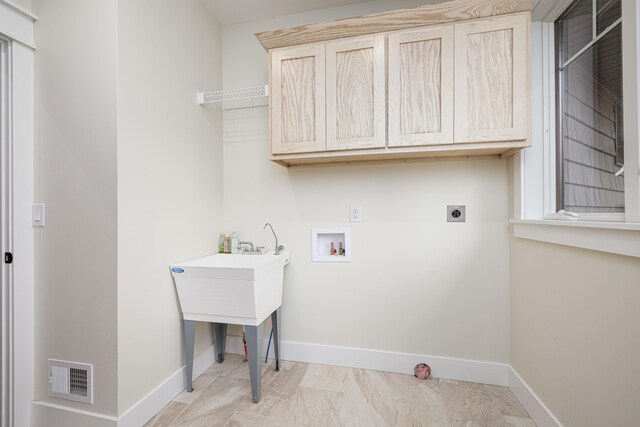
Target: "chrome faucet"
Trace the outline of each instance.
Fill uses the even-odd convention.
[[[266,223],[263,228],[264,230],[268,225],[271,230],[275,238],[275,255],[279,255],[280,251],[283,250],[284,250],[284,246],[280,245],[279,247],[278,243],[278,239],[276,234],[273,228],[270,223]]]
[[[252,242],[246,241],[240,241],[238,245],[239,247],[248,246],[246,245],[250,246],[251,249],[250,252],[254,252],[254,246]],[[245,250],[247,249],[243,250],[241,251],[243,252],[247,251]]]

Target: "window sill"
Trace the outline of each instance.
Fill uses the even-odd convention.
[[[615,254],[636,257],[640,257],[640,223],[606,222],[576,221],[544,220],[511,220],[514,232],[514,237],[581,248]]]

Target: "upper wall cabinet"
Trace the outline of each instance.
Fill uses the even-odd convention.
[[[530,19],[528,14],[519,14],[455,24],[455,142],[506,141],[527,139],[528,125],[529,43],[529,23]]]
[[[453,25],[447,25],[402,31],[389,34],[388,54],[389,108],[388,118],[389,124],[389,146],[403,146],[437,144],[449,144],[453,142],[453,68],[453,48],[454,32]]]
[[[271,112],[271,159],[285,165],[367,161],[394,161],[433,157],[507,156],[530,145],[530,72],[530,0],[454,0],[448,2],[348,19],[322,24],[316,24],[258,34],[258,38],[270,52]]]
[[[327,150],[345,150],[349,149],[385,147],[385,40],[383,35],[375,36],[337,41],[326,44],[326,65]]]
[[[270,56],[271,118],[271,148],[273,154],[300,153],[325,151],[325,44],[319,44],[272,51]]]

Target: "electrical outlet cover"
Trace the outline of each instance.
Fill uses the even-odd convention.
[[[359,206],[351,206],[350,209],[350,222],[362,222],[362,208]]]
[[[447,222],[465,222],[466,218],[466,206],[462,205],[447,205]]]

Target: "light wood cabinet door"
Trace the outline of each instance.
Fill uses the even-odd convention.
[[[270,77],[271,96],[270,115],[271,139],[271,148],[272,154],[299,153],[325,151],[325,48],[324,44],[306,46],[276,50],[270,53],[271,72]]]
[[[528,136],[527,117],[529,109],[529,14],[524,13],[485,19],[455,25],[455,122],[454,141],[462,143],[469,142],[525,140]]]
[[[453,85],[454,29],[453,25],[415,29],[389,34],[388,58],[389,70],[389,110],[388,114],[389,146],[404,146],[438,144],[451,144],[453,140]]]
[[[385,43],[383,35],[378,35],[326,43],[327,65],[326,69],[327,121],[327,150],[345,150],[363,148],[385,147]]]

